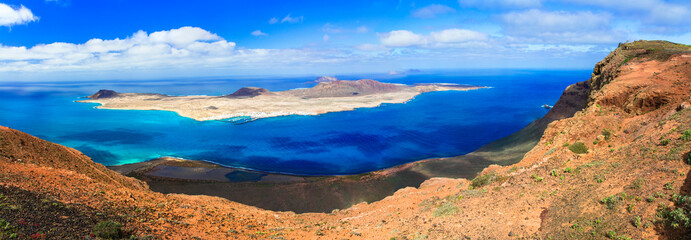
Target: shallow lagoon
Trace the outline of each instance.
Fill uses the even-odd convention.
[[[75,103],[79,98],[93,93],[100,89],[111,89],[121,92],[150,92],[178,95],[200,94],[219,95],[231,93],[240,87],[251,86],[263,87],[273,91],[312,86],[314,77],[235,79],[182,79],[178,80],[51,83],[0,83],[0,125],[11,127],[57,143],[78,149],[105,166],[145,161],[163,156],[213,161],[224,165],[273,172],[312,175],[331,175],[359,173],[376,170],[426,158],[455,156],[470,152],[492,141],[515,132],[546,113],[543,104],[553,105],[567,85],[589,78],[589,71],[550,71],[484,70],[478,71],[428,73],[396,77],[377,75],[339,76],[340,79],[372,78],[383,82],[400,83],[451,83],[489,86],[493,88],[459,92],[454,91],[425,93],[404,104],[386,104],[380,107],[312,116],[290,116],[262,119],[242,124],[219,121],[197,121],[179,116],[174,112],[94,109],[95,104]]]

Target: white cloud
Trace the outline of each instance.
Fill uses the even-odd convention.
[[[291,17],[289,13],[288,15],[283,18],[280,22],[283,23],[299,23],[303,21],[303,16],[295,17]]]
[[[416,45],[422,45],[426,43],[426,40],[424,36],[417,34],[407,30],[396,30],[388,33],[379,34],[380,40],[383,45],[391,47],[406,47]]]
[[[323,41],[326,42],[330,40],[330,36],[328,34],[324,34],[323,37]]]
[[[268,36],[268,34],[263,32],[260,30],[256,30],[250,33],[251,35],[259,37],[260,36]]]
[[[689,22],[691,18],[691,5],[688,3],[684,4],[676,3],[671,3],[661,0],[610,0],[606,1],[598,0],[568,0],[568,2],[585,5],[595,6],[605,8],[612,11],[622,13],[620,16],[624,18],[628,18],[642,22],[641,30],[649,32],[679,32],[691,29]]]
[[[541,0],[458,0],[459,4],[464,7],[489,8],[500,8],[504,9],[519,8],[524,8],[541,7]]]
[[[269,24],[273,24],[278,23],[279,19],[278,21],[278,18],[275,17],[271,18],[268,22]]]
[[[610,23],[612,17],[610,14],[602,13],[593,13],[589,11],[574,12],[558,11],[549,12],[533,9],[520,12],[511,12],[501,16],[503,23],[505,32],[511,39],[536,42],[541,43],[614,43],[623,40],[623,34],[611,28]]]
[[[221,39],[220,37],[203,29],[195,27],[182,27],[178,29],[174,29],[167,31],[160,31],[151,33],[148,38],[151,42],[158,43],[166,43],[179,48],[188,46],[188,45],[196,42],[217,40]],[[140,32],[136,37],[141,38],[145,38],[144,33]]]
[[[14,8],[4,3],[0,3],[0,26],[5,26],[9,27],[15,25],[24,24],[38,20],[38,17],[33,15],[33,13],[27,8],[22,5],[18,8]]]
[[[116,65],[129,64],[136,66],[138,62],[153,59],[180,59],[184,57],[197,56],[211,54],[216,55],[231,52],[235,47],[235,43],[226,41],[218,36],[200,28],[192,27],[184,27],[176,29],[154,32],[150,34],[140,31],[125,39],[104,40],[100,39],[92,39],[82,44],[76,44],[59,42],[48,44],[41,44],[30,48],[20,47],[0,46],[0,62],[6,62],[0,65],[1,70],[10,70],[21,61],[30,61],[35,63],[28,66],[43,68],[77,68],[92,65],[98,65],[108,63],[112,63]]]
[[[472,41],[486,41],[488,38],[486,34],[474,31],[462,29],[449,29],[438,32],[433,32],[429,35],[434,42],[443,43],[454,43]]]
[[[153,71],[159,69],[181,71],[185,69],[226,69],[232,68],[239,69],[248,69],[257,68],[257,62],[287,67],[297,63],[305,64],[346,61],[338,51],[303,49],[236,49],[236,44],[225,40],[217,35],[197,27],[183,27],[176,29],[147,33],[141,30],[124,39],[92,39],[84,43],[78,44],[58,42],[49,44],[41,44],[29,48],[0,45],[0,75],[12,72],[19,72],[36,74],[41,73],[70,72],[78,71],[83,72],[120,71]]]
[[[418,9],[412,12],[411,16],[418,18],[433,18],[437,16],[437,15],[441,15],[456,12],[456,10],[450,7],[444,5],[436,4],[431,4],[431,5]]]
[[[407,30],[398,30],[387,33],[379,34],[379,37],[382,44],[387,47],[410,47],[414,46],[423,47],[453,47],[459,44],[463,44],[471,42],[484,42],[488,40],[488,36],[483,33],[470,30],[453,28],[431,33],[427,36],[420,35]]]

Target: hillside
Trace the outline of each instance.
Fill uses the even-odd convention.
[[[340,97],[347,97],[361,95],[369,95],[401,91],[409,87],[408,86],[386,83],[384,83],[369,79],[361,79],[363,80],[352,81],[342,80],[322,81],[312,88],[291,90],[285,92],[288,94],[306,98]]]
[[[266,173],[227,167],[201,161],[164,158],[138,163],[108,167],[118,172],[147,182],[152,190],[164,193],[176,193],[218,196],[237,202],[270,210],[281,211],[293,211],[298,213],[311,212],[330,212],[334,209],[343,209],[362,202],[371,202],[378,201],[405,187],[419,187],[423,181],[436,177],[463,178],[473,178],[483,169],[492,164],[506,165],[516,163],[537,144],[548,124],[556,120],[567,118],[583,108],[587,99],[588,88],[584,81],[569,86],[557,102],[554,109],[519,131],[490,143],[466,155],[444,158],[426,159],[381,170],[357,175],[319,177],[284,175],[273,173]],[[272,192],[270,196],[264,192]]]
[[[192,238],[211,239],[235,238],[240,239],[443,239],[483,239],[540,238],[547,239],[689,239],[691,226],[691,178],[691,47],[664,42],[639,41],[621,45],[594,68],[591,80],[569,88],[587,89],[587,100],[582,109],[570,117],[554,121],[547,125],[538,143],[517,163],[505,166],[491,165],[474,179],[435,178],[425,181],[419,188],[407,187],[380,201],[325,213],[298,214],[263,210],[215,197],[154,193],[141,181],[119,175],[92,161],[75,150],[51,143],[8,128],[0,128],[0,239],[14,237],[21,238],[95,237],[100,233],[95,226],[104,227],[110,221],[122,223],[123,237],[186,239]],[[555,114],[565,106],[554,105]]]

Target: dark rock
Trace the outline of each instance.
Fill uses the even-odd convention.
[[[116,92],[112,90],[101,89],[96,93],[92,95],[88,96],[88,98],[93,99],[113,98],[119,96],[119,93]]]
[[[249,97],[253,97],[261,95],[267,95],[272,93],[268,90],[264,88],[252,87],[243,87],[238,90],[232,94],[226,95],[224,97],[236,98]]]

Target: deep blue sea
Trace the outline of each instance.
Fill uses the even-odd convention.
[[[146,81],[118,81],[14,83],[0,81],[0,124],[23,131],[44,139],[78,149],[98,162],[107,165],[113,165],[140,162],[163,156],[210,161],[229,166],[273,172],[310,175],[333,175],[363,173],[427,158],[456,156],[470,152],[488,143],[517,131],[548,111],[540,106],[544,104],[554,105],[567,85],[589,78],[590,70],[574,71],[482,70],[470,71],[424,73],[397,77],[364,74],[338,77],[342,79],[372,78],[383,82],[400,83],[453,83],[489,86],[489,89],[425,93],[404,104],[386,104],[376,108],[369,108],[311,116],[289,116],[261,119],[240,125],[219,121],[198,121],[178,116],[175,112],[95,109],[95,104],[73,102],[102,89],[110,89],[122,92],[149,92],[176,95],[219,95],[231,93],[241,87],[254,86],[276,91],[314,86],[304,82],[313,81],[314,77],[233,79],[189,79]]]

